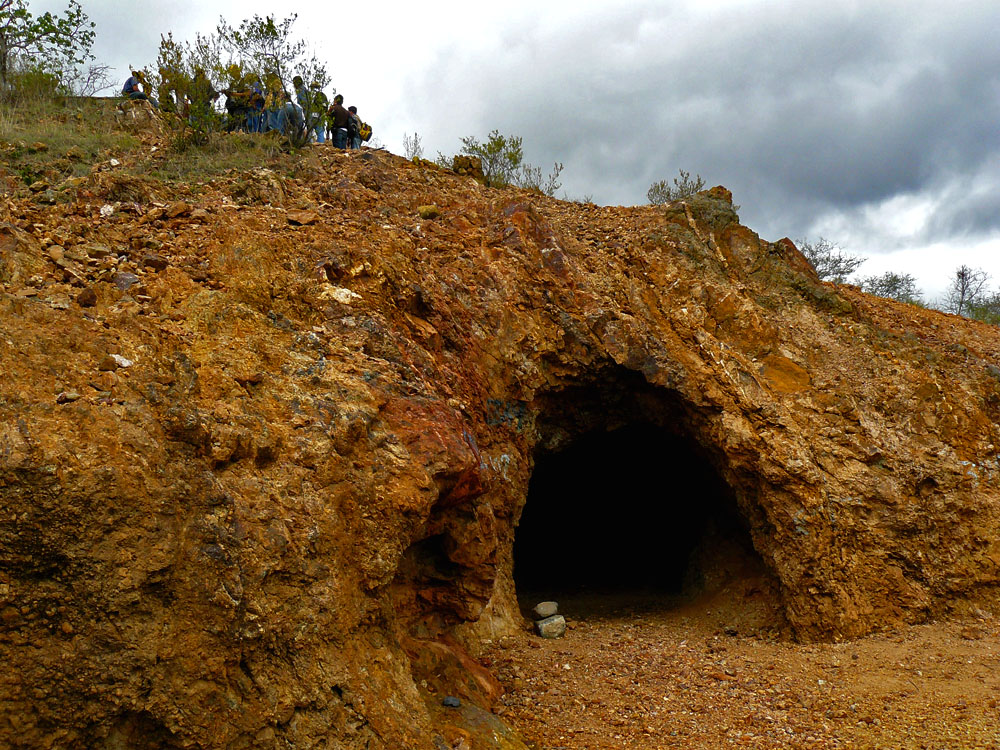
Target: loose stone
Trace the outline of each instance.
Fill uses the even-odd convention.
[[[155,271],[160,271],[166,269],[169,264],[166,258],[162,256],[154,254],[148,254],[143,257],[142,261],[142,265]]]
[[[123,291],[127,291],[131,286],[139,282],[139,277],[136,275],[129,272],[119,272],[114,275],[112,281],[117,288]]]
[[[166,214],[167,218],[174,219],[189,214],[192,210],[190,205],[182,201],[177,201],[167,208]]]
[[[81,307],[92,307],[96,305],[98,300],[96,293],[91,287],[86,288],[77,295],[76,300]]]
[[[537,633],[544,638],[558,638],[564,636],[566,629],[566,623],[564,617],[560,615],[555,615],[550,617],[536,621],[535,625]]]
[[[548,618],[558,614],[558,603],[553,601],[544,601],[535,605],[533,612],[537,618],[542,619]]]

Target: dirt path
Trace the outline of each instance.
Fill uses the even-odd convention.
[[[845,643],[802,645],[790,641],[760,590],[751,586],[685,604],[653,598],[579,596],[560,600],[560,608],[571,625],[564,639],[546,640],[532,636],[505,639],[485,656],[506,688],[502,717],[540,750],[612,748],[720,748],[1000,748],[1000,622],[983,612],[979,618],[925,625]]]

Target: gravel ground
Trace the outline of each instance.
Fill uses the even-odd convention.
[[[1000,748],[1000,623],[985,611],[974,617],[911,627],[850,642],[800,645],[791,638],[765,588],[747,581],[689,603],[648,595],[577,595],[560,599],[560,609],[571,625],[565,637],[554,641],[531,636],[504,639],[483,656],[507,690],[500,710],[503,718],[539,750],[570,748],[931,748]]]

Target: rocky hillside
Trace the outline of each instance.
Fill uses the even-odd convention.
[[[170,153],[164,148],[137,157],[95,160],[87,176],[25,184],[0,174],[0,655],[0,745],[28,747],[449,748],[457,726],[480,747],[524,747],[489,711],[501,690],[493,675],[472,658],[487,641],[523,630],[514,583],[514,542],[535,461],[618,427],[643,426],[665,441],[650,459],[649,491],[624,498],[572,495],[569,514],[645,526],[655,505],[662,525],[703,501],[696,487],[668,494],[661,487],[683,484],[683,466],[658,470],[681,447],[712,470],[741,535],[773,582],[794,637],[830,640],[997,604],[1000,540],[997,419],[1000,408],[1000,336],[996,328],[820,282],[790,240],[768,243],[740,224],[728,191],[719,187],[666,207],[597,207],[484,187],[473,179],[382,152],[340,153],[320,147],[261,168],[182,183],[148,176]],[[440,707],[446,693],[463,699],[461,712]],[[697,554],[712,557],[711,534]]]

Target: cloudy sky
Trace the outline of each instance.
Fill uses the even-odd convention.
[[[234,24],[256,13],[299,14],[295,29],[327,63],[335,87],[354,104],[385,146],[401,154],[404,133],[420,133],[426,156],[457,152],[461,135],[484,137],[493,129],[523,136],[527,160],[548,170],[556,160],[564,163],[562,194],[606,204],[641,204],[652,181],[675,178],[681,168],[732,190],[743,221],[767,240],[825,237],[868,259],[861,273],[905,272],[914,274],[927,298],[940,296],[959,263],[986,269],[1000,288],[1000,5],[995,1],[702,0],[698,2],[517,0],[495,3],[370,1],[354,12],[337,2],[267,3],[256,0],[80,0],[97,27],[96,57],[126,77],[128,65],[149,66],[155,59],[160,34],[171,30],[177,40],[212,31],[221,15]],[[29,1],[32,11],[64,9],[66,2]]]

